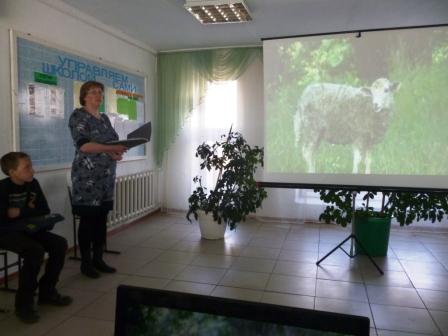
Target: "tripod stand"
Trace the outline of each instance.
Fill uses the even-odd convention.
[[[384,274],[383,270],[382,270],[370,255],[364,247],[356,236],[353,229],[354,225],[354,220],[352,217],[352,230],[351,234],[335,247],[328,253],[323,257],[316,262],[317,266],[339,248],[348,256],[351,258],[357,257],[358,253],[354,252],[354,243],[358,244],[357,245],[364,253],[379,272],[382,276]],[[348,252],[342,247],[349,239],[351,244],[350,252]],[[353,196],[353,201],[352,205],[354,211],[355,209],[355,203],[356,193]]]

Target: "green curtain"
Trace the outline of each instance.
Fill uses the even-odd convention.
[[[164,154],[168,150],[187,118],[205,95],[208,82],[219,81],[235,80],[243,74],[249,64],[256,58],[262,55],[262,47],[250,48],[232,48],[205,50],[186,52],[165,53],[158,55],[158,102],[155,127],[155,141],[156,163],[161,166]]]

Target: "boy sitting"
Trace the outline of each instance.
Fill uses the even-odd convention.
[[[24,219],[51,213],[38,181],[34,177],[34,172],[30,157],[24,152],[10,152],[1,158],[1,169],[8,177],[0,181],[0,248],[18,253],[23,259],[23,266],[20,273],[18,289],[15,299],[15,312],[19,319],[27,323],[33,323],[39,321],[39,316],[34,308],[34,292],[39,286],[39,293],[38,300],[39,304],[47,304],[59,306],[69,305],[72,301],[72,297],[60,295],[55,287],[64,264],[67,242],[65,238],[44,230],[33,233],[25,232],[22,225],[17,224]],[[48,252],[49,258],[46,265],[44,275],[37,281],[38,273],[43,262],[45,252]]]

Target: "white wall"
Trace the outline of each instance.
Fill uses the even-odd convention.
[[[10,69],[11,63],[10,54],[9,29],[24,33],[29,33],[37,39],[47,41],[57,46],[77,51],[82,55],[93,57],[100,57],[105,61],[134,71],[138,71],[147,77],[146,106],[146,120],[154,121],[156,81],[155,74],[156,58],[150,47],[144,45],[106,27],[100,23],[88,17],[79,16],[79,12],[65,6],[61,6],[58,1],[14,0],[0,0],[0,144],[0,155],[13,150],[11,92]],[[70,209],[66,186],[66,176],[67,170],[56,170],[48,172],[37,173],[36,177],[40,182],[48,199],[52,211],[61,213],[65,215],[66,221],[56,227],[55,231],[68,239],[71,246],[73,237],[72,230]],[[155,168],[152,142],[147,147],[148,159],[119,163],[117,174],[122,175]]]

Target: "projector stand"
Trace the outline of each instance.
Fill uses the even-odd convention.
[[[354,258],[359,254],[354,252],[354,242],[358,244],[358,245],[369,259],[382,276],[384,273],[382,270],[370,255],[360,242],[359,240],[354,233],[354,217],[352,220],[352,233],[322,258],[316,262],[317,266],[329,256],[337,250],[338,248],[342,250],[345,254],[351,258]],[[350,248],[350,252],[347,252],[342,246],[349,240],[350,240],[351,244]],[[355,210],[355,196],[354,194],[353,201],[353,210]]]
[[[339,248],[348,256],[352,258],[356,257],[358,254],[353,252],[353,241],[355,241],[358,245],[364,252],[364,253],[369,259],[379,272],[382,276],[384,273],[382,270],[368,253],[358,239],[355,234],[352,233],[332,250],[328,253],[322,258],[316,262],[316,265],[318,265],[335,251]],[[350,253],[344,250],[342,246],[346,241],[351,240],[351,246]]]

